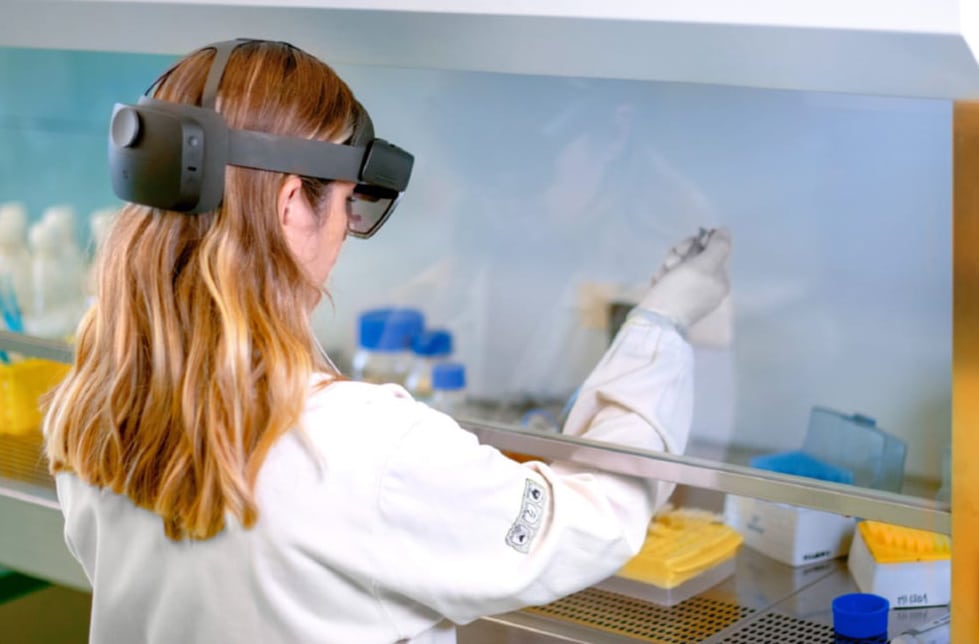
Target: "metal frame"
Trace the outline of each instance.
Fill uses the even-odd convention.
[[[953,261],[952,450],[951,500],[953,509],[952,590],[952,642],[979,642],[979,551],[974,543],[979,527],[979,471],[974,460],[979,451],[979,323],[979,183],[976,178],[979,173],[979,102],[956,102],[953,111]]]
[[[951,514],[947,503],[854,486],[828,482],[688,456],[655,452],[527,429],[516,429],[463,419],[460,423],[479,437],[481,441],[505,451],[517,452],[549,460],[569,461],[611,472],[673,482],[694,487],[816,509],[845,515],[877,520],[947,534],[951,531]]]

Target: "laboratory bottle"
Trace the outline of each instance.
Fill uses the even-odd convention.
[[[432,374],[432,385],[433,391],[430,406],[451,416],[456,416],[462,412],[466,403],[466,378],[464,364],[446,361],[435,365]]]
[[[28,234],[31,253],[31,279],[32,287],[30,301],[31,314],[25,318],[26,329],[30,334],[53,339],[64,339],[68,334],[70,326],[69,317],[70,304],[73,294],[69,292],[72,281],[67,279],[61,248],[59,235],[49,221],[42,220],[31,226]]]
[[[352,377],[357,380],[376,383],[394,383],[404,385],[412,361],[411,344],[414,337],[424,329],[424,316],[420,311],[410,308],[386,308],[364,312],[359,318],[358,345],[352,360]]]
[[[0,291],[3,295],[4,311],[8,316],[19,317],[29,314],[29,303],[31,295],[31,256],[27,241],[27,212],[23,203],[13,202],[0,206]],[[23,331],[23,328],[9,328],[16,325],[0,317],[5,322],[3,326],[13,331]]]
[[[428,329],[415,336],[412,345],[412,364],[406,380],[405,387],[417,400],[428,402],[432,396],[432,373],[435,366],[448,360],[451,356],[453,349],[453,338],[449,331],[441,329]]]
[[[72,306],[80,310],[86,289],[86,264],[77,233],[77,219],[74,208],[69,205],[55,205],[47,208],[42,215],[42,222],[49,226],[57,240],[62,268],[63,291],[66,298],[71,298],[71,303],[66,306]]]
[[[115,208],[105,208],[92,212],[89,222],[91,255],[87,259],[87,263],[85,283],[85,304],[86,308],[92,303],[96,290],[94,271],[94,264],[98,257],[108,233],[111,224],[117,212]]]

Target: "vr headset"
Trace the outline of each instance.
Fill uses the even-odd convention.
[[[217,90],[231,51],[250,40],[239,39],[209,45],[216,53],[207,77],[200,106],[164,101],[144,95],[136,105],[116,104],[111,119],[109,137],[109,166],[113,191],[120,199],[148,206],[190,214],[208,212],[218,207],[223,200],[225,166],[230,165],[287,173],[324,180],[342,180],[356,183],[348,223],[349,234],[361,238],[370,238],[391,215],[408,184],[413,164],[413,156],[395,145],[374,137],[373,125],[365,109],[358,104],[358,115],[353,134],[348,143],[342,144],[230,128],[214,108]]]

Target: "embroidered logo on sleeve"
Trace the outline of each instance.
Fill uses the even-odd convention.
[[[529,552],[530,545],[540,526],[546,500],[546,492],[543,486],[527,478],[521,503],[521,507],[517,518],[511,526],[506,536],[506,541],[509,546],[522,553]]]

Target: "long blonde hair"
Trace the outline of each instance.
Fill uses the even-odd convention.
[[[78,325],[75,361],[69,373],[50,396],[43,428],[51,472],[70,471],[92,485],[108,488],[162,517],[165,533],[172,539],[208,539],[223,530],[227,511],[249,528],[259,517],[253,488],[261,466],[273,443],[298,423],[313,372],[330,371],[316,352],[309,317],[311,304],[323,294],[321,285],[313,283],[288,248],[277,214],[276,199],[285,174],[228,166],[223,205],[208,214],[188,215],[129,204],[121,210],[97,257],[97,300]],[[255,42],[241,45],[232,52],[217,96],[216,108],[232,127],[339,142],[349,137],[357,107],[351,91],[327,64],[284,43]],[[206,48],[187,56],[161,79],[155,97],[176,102],[198,103],[214,53]],[[323,203],[326,188],[320,181],[302,182],[313,206]]]

